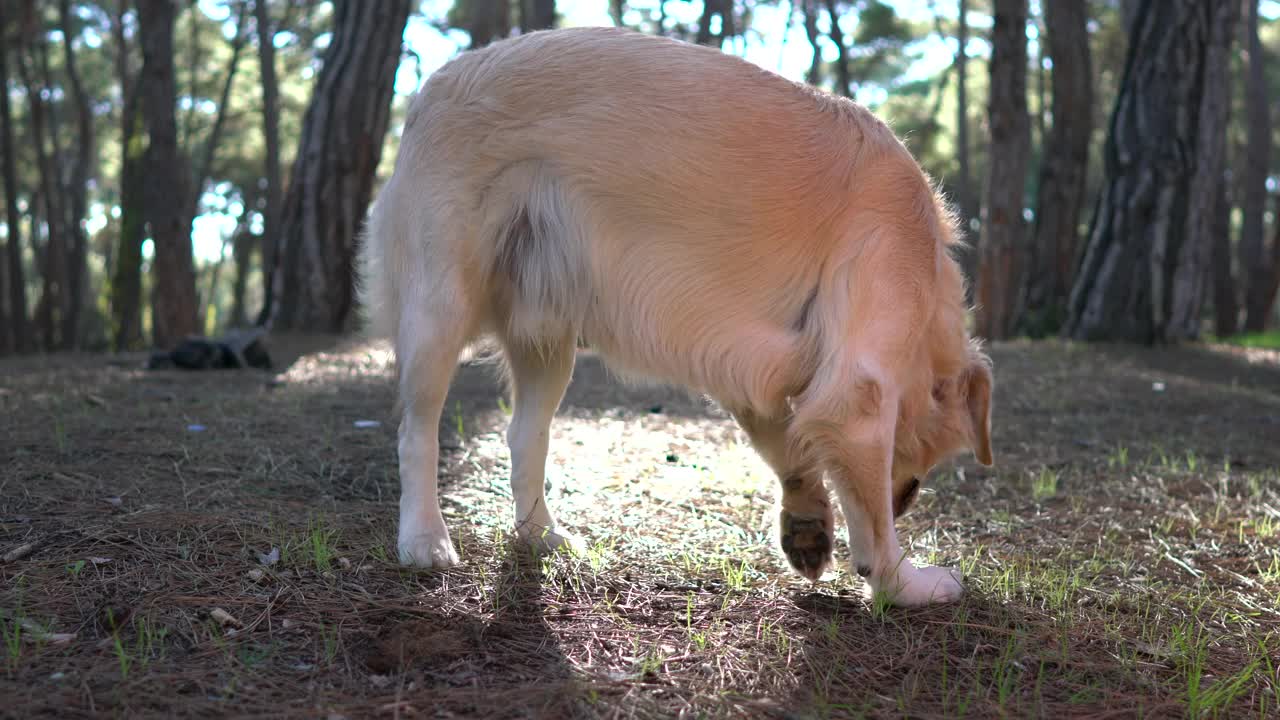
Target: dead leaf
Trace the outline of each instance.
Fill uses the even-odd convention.
[[[223,626],[228,626],[241,627],[242,625],[239,621],[224,610],[220,608],[214,608],[210,613],[210,617]]]
[[[30,542],[18,546],[5,553],[3,557],[3,562],[11,562],[25,558],[33,552],[36,547],[36,542]]]

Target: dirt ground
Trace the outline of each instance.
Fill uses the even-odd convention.
[[[863,599],[842,540],[836,550],[840,566],[815,586],[787,572],[773,535],[774,480],[723,411],[668,389],[624,387],[584,353],[553,434],[548,497],[564,524],[590,546],[582,554],[535,557],[510,540],[506,401],[487,366],[462,367],[441,425],[443,504],[464,562],[449,571],[410,571],[395,564],[396,428],[388,356],[378,347],[298,341],[273,348],[291,362],[281,373],[143,371],[140,356],[57,356],[0,361],[0,663],[0,715],[7,717],[778,717],[1280,717],[1280,358],[1274,352],[1208,347],[1158,350],[1045,343],[996,345],[995,468],[984,469],[966,458],[935,471],[921,500],[898,525],[916,558],[964,568],[970,593],[959,603],[915,610],[887,609]]]

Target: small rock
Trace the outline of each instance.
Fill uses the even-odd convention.
[[[271,566],[279,562],[280,558],[280,551],[278,547],[274,547],[267,553],[258,555],[261,564],[268,566]]]
[[[372,420],[357,420],[353,422],[354,427],[362,429],[376,428],[381,426],[380,421]]]
[[[265,574],[263,570],[256,568],[248,571],[247,575],[252,581],[257,582],[261,582],[265,576]]]

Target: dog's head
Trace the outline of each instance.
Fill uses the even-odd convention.
[[[991,418],[991,400],[993,381],[990,359],[975,348],[969,353],[968,362],[958,374],[935,380],[926,409],[916,418],[905,418],[898,430],[893,472],[894,517],[902,515],[915,501],[923,480],[936,465],[966,450],[971,450],[979,463],[990,467],[994,461],[990,438]]]

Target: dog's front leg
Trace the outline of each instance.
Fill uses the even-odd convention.
[[[887,405],[872,417],[860,419],[838,456],[839,460],[832,469],[833,483],[841,502],[848,526],[852,568],[866,580],[870,594],[883,596],[896,606],[915,606],[952,601],[959,598],[964,591],[960,576],[952,569],[930,566],[915,567],[901,547],[894,524],[892,489],[892,464],[895,403]]]

